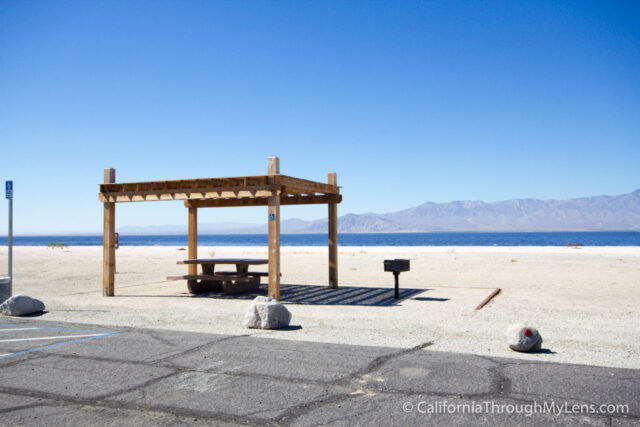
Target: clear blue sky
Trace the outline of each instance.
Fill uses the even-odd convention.
[[[0,180],[14,179],[16,232],[101,232],[102,209],[96,194],[105,167],[115,167],[118,181],[127,181],[264,174],[270,154],[280,156],[282,173],[323,181],[328,171],[336,171],[345,196],[338,213],[390,212],[429,201],[440,202],[465,199],[492,201],[528,197],[554,199],[630,192],[640,187],[640,3],[529,1],[480,2],[228,1],[0,1]],[[118,205],[117,225],[186,224],[186,211],[180,201]],[[230,221],[259,223],[266,220],[266,208],[204,210],[201,222]],[[325,206],[282,208],[283,218],[315,219],[326,216]],[[6,232],[6,203],[0,201],[0,235]]]

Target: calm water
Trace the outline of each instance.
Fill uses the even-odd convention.
[[[518,233],[464,233],[397,233],[363,234],[341,233],[338,239],[340,245],[345,246],[548,246],[562,246],[569,243],[577,243],[587,246],[640,246],[640,232],[540,232]],[[83,246],[102,245],[102,235],[91,236],[14,236],[14,245],[27,245],[44,246],[54,243]],[[198,236],[199,245],[206,246],[267,246],[267,235],[203,235]],[[187,246],[187,235],[121,235],[119,243],[123,246]],[[282,246],[327,246],[327,234],[282,234],[281,239]],[[7,245],[7,237],[0,238],[0,245]]]

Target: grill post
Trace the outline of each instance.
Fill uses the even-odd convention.
[[[392,260],[384,260],[384,271],[392,272],[394,276],[394,295],[395,299],[399,299],[399,276],[401,272],[410,270],[410,261],[406,259],[394,259]]]
[[[393,272],[395,281],[395,291],[394,295],[395,299],[399,299],[399,278],[400,272]]]

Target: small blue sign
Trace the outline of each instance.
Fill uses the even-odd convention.
[[[13,181],[6,181],[5,188],[5,195],[6,199],[13,199]]]
[[[270,213],[269,216],[269,220],[275,220],[275,213]]]

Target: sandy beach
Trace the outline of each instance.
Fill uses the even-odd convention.
[[[334,298],[327,288],[327,249],[323,247],[282,247],[282,287],[302,285],[309,286],[310,297],[296,303],[284,301],[293,315],[292,324],[300,327],[282,331],[246,330],[241,324],[250,300],[243,298],[222,298],[214,296],[193,296],[187,293],[185,281],[165,281],[167,275],[186,274],[186,267],[175,262],[187,258],[183,247],[121,247],[117,252],[116,297],[101,297],[102,247],[68,247],[63,249],[43,247],[14,247],[14,294],[22,293],[43,299],[48,311],[37,319],[43,320],[271,337],[294,340],[408,348],[430,342],[429,350],[639,369],[640,363],[640,247],[341,247],[339,253],[339,276],[341,291],[350,295],[361,294],[392,295],[393,276],[382,269],[383,260],[389,258],[411,258],[411,270],[400,276],[401,289],[410,291],[410,296],[395,304],[350,303],[348,299]],[[514,322],[528,322],[539,327],[544,339],[542,354],[523,354],[510,351],[505,344],[505,329]],[[199,247],[199,257],[229,257],[266,258],[266,247]],[[489,304],[476,312],[475,307],[497,288],[502,290]],[[1,247],[0,257],[5,260],[7,247]]]

